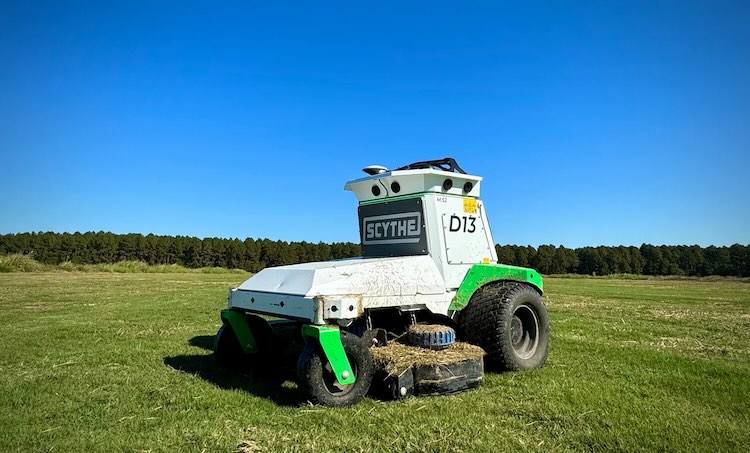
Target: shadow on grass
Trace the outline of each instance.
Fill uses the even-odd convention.
[[[192,346],[197,347],[213,352],[215,335],[199,335],[192,338],[187,342]]]
[[[284,379],[292,377],[288,369],[279,376],[266,377],[242,370],[228,370],[219,366],[211,354],[191,354],[164,358],[165,365],[181,372],[192,374],[223,389],[234,390],[241,390],[262,398],[270,400],[281,406],[299,406],[305,399],[301,392],[296,389],[282,386]],[[189,344],[209,350],[213,350],[213,342],[214,336],[198,336],[190,339]]]

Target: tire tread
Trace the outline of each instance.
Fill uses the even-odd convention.
[[[486,369],[501,371],[512,371],[530,369],[516,355],[509,340],[510,336],[508,320],[513,317],[514,302],[520,298],[532,296],[537,299],[544,310],[539,293],[531,286],[523,283],[503,281],[488,284],[478,289],[472,297],[467,307],[462,310],[459,315],[459,325],[464,340],[483,348],[487,354],[485,358]],[[546,358],[549,346],[549,321],[545,310],[540,321],[540,334],[542,341],[541,360],[535,354],[537,364],[534,368],[541,366]]]

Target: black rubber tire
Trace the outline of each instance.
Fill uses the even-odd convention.
[[[312,402],[327,406],[348,406],[358,403],[368,392],[372,382],[374,370],[372,356],[369,349],[362,339],[348,332],[341,331],[341,339],[344,349],[351,364],[356,378],[355,383],[335,389],[338,385],[331,371],[330,366],[319,344],[315,341],[308,341],[299,358],[298,365],[298,379],[301,390],[307,393]]]
[[[253,335],[258,352],[254,353],[245,353],[230,324],[226,321],[219,330],[214,340],[214,356],[220,366],[229,369],[252,373],[253,375],[262,377],[269,380],[283,382],[288,376],[281,369],[278,363],[281,350],[281,343],[270,324],[262,317],[252,314],[246,314],[245,319]],[[293,360],[290,365],[294,364]]]
[[[483,348],[487,354],[485,358],[485,369],[495,371],[507,371],[528,370],[540,368],[546,360],[550,343],[550,327],[548,314],[540,294],[530,285],[514,282],[499,282],[488,284],[478,289],[471,298],[466,308],[459,312],[458,321],[462,339]],[[536,332],[531,328],[536,322]],[[519,338],[519,322],[522,327]]]
[[[245,318],[256,343],[258,350],[257,354],[247,354],[252,357],[251,362],[265,365],[275,361],[280,350],[280,342],[276,334],[268,321],[258,315],[252,314],[247,314]]]
[[[229,323],[224,323],[217,333],[214,339],[214,346],[213,355],[218,364],[224,368],[233,369],[241,368],[246,365],[246,356],[236,336]]]

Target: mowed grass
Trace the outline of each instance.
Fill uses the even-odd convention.
[[[55,272],[1,274],[0,288],[0,451],[491,451],[520,450],[565,451],[595,450],[648,451],[659,450],[750,451],[750,283],[726,281],[711,282],[656,280],[546,279],[546,298],[552,322],[552,347],[547,365],[536,372],[488,375],[479,390],[457,395],[386,402],[368,399],[353,407],[336,409],[307,405],[291,381],[280,387],[215,368],[208,349],[219,324],[218,311],[226,305],[226,290],[246,278],[241,274],[132,274]]]

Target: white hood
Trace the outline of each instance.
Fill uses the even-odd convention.
[[[443,279],[433,260],[427,255],[417,256],[382,258],[356,258],[333,261],[305,263],[294,265],[266,268],[240,285],[237,289],[273,293],[295,295],[310,298],[317,296],[343,295],[402,296],[422,294],[445,294],[445,285]]]

